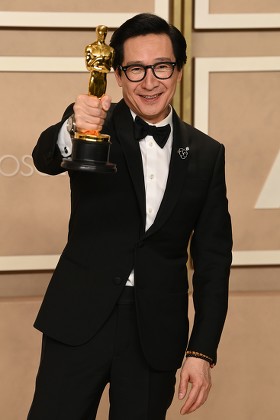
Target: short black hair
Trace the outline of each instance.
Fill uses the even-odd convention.
[[[168,23],[162,18],[156,15],[148,13],[142,13],[136,15],[122,24],[113,34],[111,38],[110,45],[114,48],[115,52],[113,67],[116,70],[119,66],[123,64],[124,52],[124,48],[123,50],[124,43],[127,39],[143,35],[154,34],[167,34],[171,40],[178,70],[181,70],[187,60],[187,56],[186,52],[187,48],[186,40],[180,31],[173,25]]]

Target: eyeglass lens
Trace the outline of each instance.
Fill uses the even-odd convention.
[[[166,79],[171,77],[173,73],[174,69],[174,63],[156,63],[158,64],[145,66],[141,65],[132,65],[122,68],[125,72],[128,79],[132,81],[141,81],[146,75],[147,69],[150,67],[155,77],[159,79]]]

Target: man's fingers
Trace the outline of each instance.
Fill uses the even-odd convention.
[[[111,97],[107,96],[109,95],[105,95],[101,98],[101,102],[102,108],[103,110],[108,111],[111,105]]]
[[[110,107],[110,97],[107,96],[103,98],[104,103],[100,102],[102,101],[96,97],[88,95],[79,95],[76,100],[74,105],[74,109],[76,124],[78,131],[96,130],[99,131],[102,129],[107,113],[104,108]]]
[[[186,400],[184,405],[183,406],[180,411],[181,414],[187,414],[197,401],[200,391],[199,387],[193,385]]]
[[[188,414],[193,412],[197,409],[204,404],[208,397],[209,392],[212,385],[208,385],[210,386],[203,384],[205,385],[199,386],[192,386],[192,387],[185,403],[181,409],[180,413],[184,415],[184,414]]]
[[[187,389],[183,387],[181,387],[180,389],[179,387],[178,393],[178,397],[180,400],[184,399],[186,395]]]
[[[181,400],[185,398],[187,393],[189,381],[189,375],[185,372],[182,370],[181,370],[179,386],[178,387],[178,398]]]

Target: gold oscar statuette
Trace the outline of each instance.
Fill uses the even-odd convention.
[[[72,154],[70,158],[64,158],[62,162],[61,166],[69,170],[80,170],[101,173],[116,173],[116,165],[109,162],[109,155],[111,142],[109,134],[104,134],[94,130],[90,131],[85,131],[81,132],[75,131],[72,140]],[[114,52],[113,48],[105,43],[105,39],[107,34],[107,27],[104,25],[99,25],[96,29],[97,40],[85,47],[85,55],[86,67],[90,74],[88,94],[100,98],[105,94],[107,85],[107,73],[109,73],[113,64]]]

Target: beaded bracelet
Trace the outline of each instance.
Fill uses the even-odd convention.
[[[186,357],[191,357],[200,358],[208,362],[209,362],[211,368],[214,367],[213,359],[208,356],[205,355],[201,353],[194,351],[188,351],[190,350],[186,351]]]

